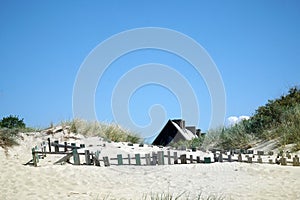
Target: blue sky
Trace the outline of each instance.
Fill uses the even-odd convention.
[[[72,103],[73,87],[80,67],[84,60],[95,47],[105,40],[114,35],[127,30],[146,27],[159,27],[175,30],[192,38],[204,47],[215,63],[222,77],[226,93],[226,117],[253,114],[257,107],[265,104],[267,100],[275,98],[287,92],[289,88],[300,83],[300,5],[299,1],[110,1],[6,1],[0,0],[0,9],[0,118],[12,114],[24,118],[27,125],[35,127],[47,127],[51,122],[56,123],[73,118]],[[137,66],[148,63],[160,63],[169,66],[188,79],[197,96],[200,112],[200,119],[197,125],[204,130],[208,129],[211,115],[211,98],[205,82],[185,60],[168,52],[145,49],[127,54],[112,63],[99,82],[95,95],[95,107],[99,121],[114,122],[111,107],[111,97],[118,80],[127,72]],[[153,84],[137,89],[128,101],[128,109],[134,122],[141,126],[145,126],[151,122],[148,112],[152,105],[162,104],[166,113],[163,123],[169,118],[181,118],[180,100],[166,88]]]

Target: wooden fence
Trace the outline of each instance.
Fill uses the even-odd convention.
[[[299,166],[299,159],[298,155],[292,156],[290,153],[280,154],[274,159],[270,158],[273,156],[273,152],[269,152],[266,155],[263,151],[241,150],[233,150],[227,151],[212,149],[210,153],[214,156],[204,156],[202,157],[193,155],[181,154],[179,156],[178,152],[164,151],[160,151],[143,154],[144,155],[138,153],[133,155],[129,154],[125,155],[119,153],[116,157],[110,158],[107,156],[100,157],[100,151],[92,152],[85,150],[80,154],[77,149],[85,148],[85,144],[80,144],[79,148],[74,142],[69,145],[65,142],[59,145],[58,141],[51,142],[48,137],[48,152],[47,149],[47,143],[43,142],[40,147],[32,148],[32,160],[25,164],[31,164],[36,167],[40,159],[42,159],[48,155],[54,154],[55,155],[62,155],[64,156],[53,164],[69,163],[75,165],[82,165],[80,164],[88,165],[103,166],[107,167],[113,165],[130,165],[143,166],[182,164],[202,163],[225,162],[237,162],[269,164],[275,164]],[[69,162],[72,157],[73,163]],[[54,151],[50,148],[54,146]],[[59,150],[63,147],[63,151]],[[81,157],[84,157],[83,161]]]

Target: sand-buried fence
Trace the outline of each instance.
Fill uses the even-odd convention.
[[[292,156],[292,153],[284,153],[278,154],[276,158],[273,152],[268,152],[268,154],[262,151],[244,150],[231,150],[227,151],[214,149],[211,150],[211,156],[199,156],[194,150],[189,152],[187,151],[162,150],[149,153],[139,154],[141,153],[129,154],[117,154],[116,157],[101,156],[100,150],[93,152],[85,148],[85,144],[76,145],[76,143],[67,144],[67,141],[60,145],[58,141],[51,142],[49,137],[48,140],[48,144],[44,142],[38,147],[32,148],[32,160],[25,164],[26,165],[30,164],[37,167],[40,159],[44,159],[47,155],[62,155],[63,157],[53,163],[56,164],[63,164],[67,163],[75,165],[91,165],[108,167],[112,165],[122,166],[123,165],[148,166],[163,165],[186,164],[195,164],[204,163],[206,164],[216,162],[241,162],[248,163],[273,164],[299,166],[299,156],[297,155]],[[48,145],[48,151],[46,150]]]

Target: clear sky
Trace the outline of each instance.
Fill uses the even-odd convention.
[[[74,85],[79,70],[84,60],[97,45],[114,35],[127,30],[146,27],[160,27],[177,31],[192,38],[204,48],[217,66],[223,81],[226,93],[226,118],[233,116],[252,115],[257,107],[265,104],[268,99],[273,99],[287,92],[290,86],[300,85],[300,1],[266,1],[134,1],[7,1],[0,0],[0,118],[12,114],[24,118],[27,125],[35,127],[47,127],[51,122],[56,123],[73,118],[72,101]],[[114,122],[111,105],[114,88],[123,75],[141,64],[158,63],[170,67],[187,79],[195,91],[199,107],[200,120],[197,126],[204,130],[208,129],[211,115],[211,97],[204,80],[185,60],[169,52],[151,49],[145,49],[126,54],[111,64],[102,77],[95,92],[95,106],[98,120],[108,122]],[[145,126],[151,122],[148,112],[151,106],[159,104],[164,107],[166,116],[161,119],[163,124],[169,118],[181,118],[180,98],[166,87],[155,84],[149,84],[137,89],[128,100],[128,107],[132,120],[140,126]],[[125,122],[122,126],[127,127]]]

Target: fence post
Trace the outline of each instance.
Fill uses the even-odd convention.
[[[238,162],[242,162],[242,155],[240,153],[238,156]]]
[[[123,165],[123,161],[122,154],[119,154],[117,155],[118,165]]]
[[[299,158],[296,154],[295,157],[293,159],[293,166],[299,166],[300,165],[299,160]]]
[[[152,165],[156,165],[157,163],[157,154],[154,152],[152,152]]]
[[[193,155],[190,155],[190,163],[193,163]]]
[[[232,162],[232,155],[230,153],[228,156],[228,162]]]
[[[186,155],[187,154],[183,154],[180,156],[181,164],[187,164]]]
[[[87,165],[91,165],[91,162],[89,150],[85,150],[85,160]]]
[[[220,152],[218,161],[221,162],[223,162],[223,155],[221,150]]]
[[[150,165],[151,163],[150,154],[148,153],[149,154],[145,154],[146,164],[146,165]]]
[[[174,152],[174,164],[178,164],[178,159],[177,152]]]
[[[262,159],[260,155],[258,155],[258,160],[257,158],[258,163],[262,163]]]
[[[212,153],[214,154],[214,162],[218,162],[218,158],[216,152]]]
[[[67,142],[64,142],[64,152],[67,152]]]
[[[141,165],[140,154],[135,154],[136,165]]]
[[[99,155],[100,155],[100,151],[98,149],[95,153],[94,160],[95,166],[100,166]]]
[[[167,152],[168,156],[168,165],[171,165],[171,158],[170,151]]]
[[[281,165],[287,165],[287,159],[286,158],[282,156],[281,159]]]
[[[162,151],[158,151],[158,165],[164,165],[164,152]]]
[[[44,154],[43,157],[46,157],[46,143],[47,142],[43,141],[42,146],[42,150]]]
[[[131,158],[129,153],[128,156],[128,165],[131,165]]]
[[[249,156],[248,159],[248,163],[252,163],[252,157]]]
[[[106,155],[104,158],[103,156],[104,166],[106,167],[110,166],[109,159]]]
[[[79,155],[76,148],[75,148],[72,150],[73,154],[74,165],[80,165],[80,160]]]
[[[202,162],[200,160],[200,156],[197,156],[197,163],[198,163]]]
[[[37,161],[35,152],[35,148],[32,148],[32,152],[33,162],[34,167],[37,167]]]
[[[50,138],[47,139],[48,141],[49,152],[51,152],[51,143]]]
[[[59,146],[59,141],[57,140],[55,141],[54,142],[55,152],[59,152],[59,147],[58,144]]]

